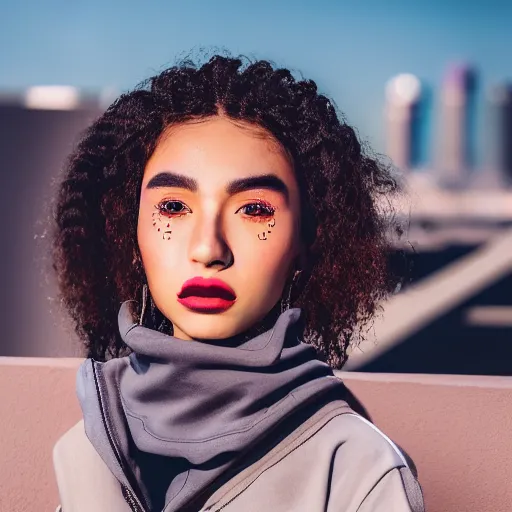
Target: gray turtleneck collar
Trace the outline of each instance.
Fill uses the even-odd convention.
[[[300,309],[289,309],[280,315],[273,328],[235,347],[197,341],[184,341],[134,323],[127,302],[119,312],[119,329],[123,340],[134,352],[129,356],[100,363],[89,359],[82,364],[77,379],[77,391],[82,408],[87,436],[110,469],[123,485],[136,494],[147,510],[164,510],[168,512],[180,510],[225,472],[237,466],[250,449],[264,441],[271,430],[307,404],[322,400],[328,391],[337,393],[337,398],[345,398],[345,387],[334,375],[329,366],[319,361],[314,348],[302,342],[299,325]]]

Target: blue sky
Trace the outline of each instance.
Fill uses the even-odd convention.
[[[512,1],[506,0],[429,0],[361,0],[345,1],[309,0],[166,0],[89,0],[85,3],[66,0],[0,0],[0,89],[16,89],[35,84],[70,84],[94,90],[109,87],[124,90],[175,61],[178,57],[203,47],[216,47],[258,58],[267,58],[282,66],[289,67],[316,81],[322,91],[332,97],[361,135],[380,151],[384,150],[382,118],[385,81],[401,71],[416,73],[435,91],[449,62],[462,60],[474,63],[481,73],[482,91],[495,82],[512,79]]]

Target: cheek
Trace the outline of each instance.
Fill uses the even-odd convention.
[[[295,254],[294,231],[292,219],[273,218],[267,222],[257,223],[249,230],[237,238],[237,247],[235,247],[235,264],[243,271],[246,284],[256,287],[267,288],[282,287],[285,281]]]
[[[151,227],[154,235],[158,235],[156,237],[165,241],[171,240],[172,235],[173,231],[173,227],[171,224],[171,220],[162,214],[157,211],[153,211],[151,215]]]
[[[282,238],[283,233],[283,229],[278,229],[276,225],[276,221],[275,217],[265,222],[258,223],[257,236],[258,240],[263,241],[276,238],[277,235],[277,239]],[[278,234],[272,235],[273,232]]]
[[[171,270],[178,266],[177,262],[179,255],[179,249],[180,245],[176,238],[171,221],[157,212],[152,212],[139,215],[138,230],[137,234],[139,247],[145,271],[149,282],[162,281],[168,281],[170,276],[175,275]]]

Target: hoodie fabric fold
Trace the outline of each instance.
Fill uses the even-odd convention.
[[[119,482],[138,496],[145,510],[171,512],[180,510],[207,490],[216,479],[237,467],[254,446],[272,442],[277,436],[275,428],[294,415],[329,396],[344,400],[347,392],[341,381],[336,378],[328,365],[318,360],[315,348],[303,342],[299,309],[289,309],[280,315],[273,328],[235,347],[201,341],[185,341],[133,323],[128,303],[123,303],[119,315],[119,328],[123,341],[134,351],[128,356],[101,363],[88,358],[81,366],[77,378],[77,391],[83,413],[86,435]]]

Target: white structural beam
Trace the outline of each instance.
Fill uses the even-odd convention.
[[[495,236],[486,244],[407,289],[391,298],[383,304],[383,310],[376,318],[367,339],[352,349],[343,370],[356,370],[389,350],[442,314],[451,310],[486,287],[512,271],[512,230],[505,230],[500,234]]]

